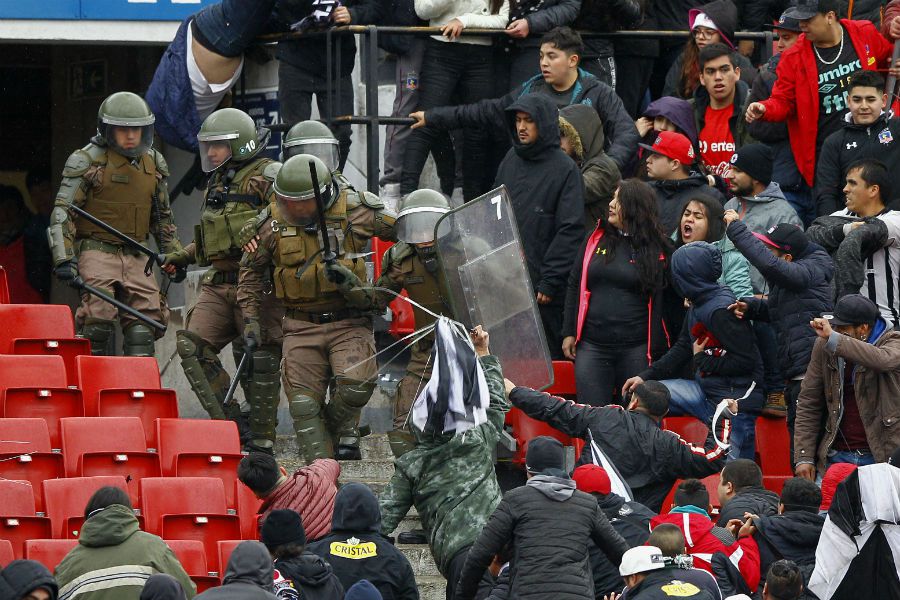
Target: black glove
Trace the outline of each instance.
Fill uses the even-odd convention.
[[[245,319],[245,325],[243,335],[246,351],[251,353],[260,346],[261,328],[258,320],[254,319]]]
[[[78,278],[79,274],[77,260],[75,259],[71,259],[58,264],[54,269],[54,273],[59,280],[70,284]]]
[[[354,272],[345,266],[335,262],[326,264],[326,276],[328,280],[335,284],[343,291],[348,291],[360,285],[361,282]]]

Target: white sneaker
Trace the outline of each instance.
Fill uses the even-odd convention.
[[[391,183],[380,187],[380,192],[379,196],[382,201],[388,208],[394,212],[396,212],[401,197],[400,192],[400,183]]]

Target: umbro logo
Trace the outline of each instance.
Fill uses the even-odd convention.
[[[858,146],[858,144],[855,140],[854,142],[846,144],[846,149],[857,148]]]
[[[819,91],[820,93],[827,94],[837,88],[837,84],[825,84],[821,86],[820,85]]]

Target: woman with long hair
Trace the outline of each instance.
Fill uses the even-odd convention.
[[[729,238],[725,236],[724,209],[720,201],[714,198],[699,195],[686,201],[683,208],[678,230],[673,235],[676,248],[692,242],[703,241],[716,245],[722,253],[722,276],[718,279],[719,283],[729,288],[738,300],[753,295],[749,271],[749,262],[736,248]]]
[[[574,264],[568,283],[563,330],[563,353],[575,362],[576,385],[581,403],[602,406],[614,401],[614,393],[627,379],[644,370],[653,359],[668,350],[668,329],[663,316],[667,305],[663,297],[668,285],[668,263],[673,244],[664,234],[658,220],[655,193],[649,185],[636,179],[622,181],[610,203],[607,215],[583,244],[580,255],[582,259]]]

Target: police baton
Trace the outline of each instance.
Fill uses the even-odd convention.
[[[317,208],[319,227],[322,237],[322,255],[323,261],[327,266],[336,263],[336,253],[331,249],[326,222],[324,201],[319,188],[319,183],[316,168],[314,161],[310,160],[309,164],[311,180],[313,187]]]
[[[114,306],[120,310],[127,313],[146,324],[162,332],[166,332],[167,326],[147,316],[128,305],[110,296],[96,288],[88,284],[80,277],[76,277],[70,284],[77,289],[84,291]]]
[[[131,248],[149,257],[144,269],[145,275],[150,276],[152,273],[152,267],[154,263],[162,267],[165,262],[165,256],[152,250],[152,249],[94,216],[94,215],[71,203],[68,208],[77,214],[103,230],[119,239]],[[186,269],[177,269],[176,274],[170,278],[177,283],[183,281],[186,275]]]
[[[233,401],[233,397],[241,377],[245,370],[249,370],[250,361],[252,353],[252,349],[246,348],[238,365],[235,373],[232,379],[225,397],[223,403],[226,406],[230,405]]]

